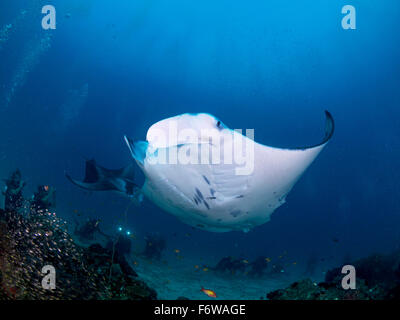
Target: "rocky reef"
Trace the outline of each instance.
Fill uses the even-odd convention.
[[[267,294],[267,298],[271,300],[400,300],[400,252],[397,251],[390,254],[384,255],[375,254],[368,257],[348,263],[356,268],[356,289],[343,290],[341,283],[344,276],[341,272],[341,267],[329,270],[326,274],[324,282],[316,283],[309,279],[305,279],[291,284],[288,288],[273,291]]]
[[[132,300],[149,300],[158,298],[156,292],[144,283],[130,266],[123,255],[96,244],[86,248],[77,245],[68,233],[66,223],[57,217],[55,213],[45,210],[31,211],[28,217],[23,216],[15,212],[0,211],[0,299],[13,300],[21,299],[32,300],[65,300],[78,299],[85,300],[92,299],[101,300],[105,299]],[[52,290],[42,288],[42,280],[44,276],[42,268],[47,265],[52,265],[56,271],[56,288]]]

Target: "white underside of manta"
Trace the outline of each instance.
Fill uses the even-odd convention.
[[[125,136],[132,155],[144,173],[145,182],[142,188],[144,195],[162,209],[172,214],[185,223],[203,230],[217,232],[238,231],[247,231],[270,220],[271,214],[284,203],[287,195],[300,177],[325,146],[333,135],[334,123],[332,116],[326,110],[326,126],[325,137],[321,143],[312,147],[293,149],[283,149],[266,146],[258,143],[223,125],[221,121],[208,114],[184,114],[157,122],[148,130],[146,140],[135,142]],[[250,174],[237,175],[240,164],[226,164],[226,156],[221,156],[220,163],[194,164],[174,164],[162,163],[158,158],[170,151],[178,151],[182,148],[190,149],[191,156],[201,148],[191,148],[191,146],[201,146],[213,153],[227,146],[235,151],[240,143],[244,146],[250,146],[254,152],[254,168]],[[186,129],[195,130],[199,136],[165,140],[154,139],[155,133],[165,132],[167,136],[172,123],[180,131]],[[212,141],[202,136],[202,129],[210,129],[217,133],[218,139]]]

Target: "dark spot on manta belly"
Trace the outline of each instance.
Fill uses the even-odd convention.
[[[207,184],[210,185],[210,182],[207,177],[203,175],[203,177]]]
[[[235,210],[231,212],[230,211],[230,215],[234,217],[235,218],[241,215],[242,215],[242,211],[240,210]]]
[[[215,190],[211,188],[210,187],[210,192],[213,197],[215,193]]]
[[[202,194],[198,188],[195,188],[197,194],[201,200],[204,200],[204,198]]]
[[[240,195],[236,196],[236,198],[243,198],[245,196],[243,195]]]

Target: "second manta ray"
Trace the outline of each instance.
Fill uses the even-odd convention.
[[[135,196],[137,194],[138,188],[133,182],[134,175],[133,166],[131,165],[124,168],[113,170],[107,169],[97,165],[94,159],[86,161],[85,176],[83,181],[76,180],[66,173],[65,174],[68,180],[83,189],[91,191],[115,191],[131,197]]]
[[[242,134],[225,126],[221,121],[209,114],[185,114],[159,121],[149,128],[145,141],[135,141],[124,136],[133,157],[144,173],[146,179],[142,189],[143,194],[161,208],[174,215],[187,224],[207,231],[222,232],[241,230],[245,231],[269,221],[272,213],[285,202],[286,196],[303,173],[329,141],[334,131],[334,122],[330,113],[326,111],[326,124],[325,135],[321,143],[311,147],[291,149],[283,149],[266,146],[255,142]],[[196,161],[203,158],[204,152],[210,156],[218,155],[216,160],[208,162]],[[234,162],[246,153],[250,153],[249,164]],[[232,158],[226,150],[233,152]],[[244,165],[250,167],[245,170]],[[178,162],[174,156],[178,156]]]

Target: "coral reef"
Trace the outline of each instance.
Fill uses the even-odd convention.
[[[156,299],[156,292],[139,279],[137,275],[126,260],[124,256],[96,244],[86,248],[81,247],[74,243],[67,231],[66,224],[53,213],[46,210],[40,210],[30,213],[29,218],[23,217],[15,212],[5,212],[0,209],[0,279],[1,283],[0,292],[0,299],[35,299],[42,300],[55,299],[59,300],[74,299],[130,299],[135,300]],[[47,290],[42,288],[41,281],[44,276],[41,272],[44,265],[52,265],[56,270],[56,290]]]
[[[384,299],[385,292],[382,288],[378,286],[370,288],[366,285],[364,280],[359,280],[357,284],[357,289],[353,290],[344,290],[339,284],[324,282],[318,283],[312,282],[309,278],[298,282],[295,282],[285,289],[281,289],[267,293],[267,298],[271,300],[377,300]]]
[[[400,299],[400,270],[399,266],[400,260],[400,252],[396,252],[386,255],[374,255],[349,263],[355,267],[356,271],[356,289],[343,290],[341,283],[344,276],[341,272],[341,268],[334,268],[326,273],[325,281],[317,284],[309,279],[302,280],[291,284],[288,288],[276,290],[267,294],[267,298],[271,300],[395,300]]]

